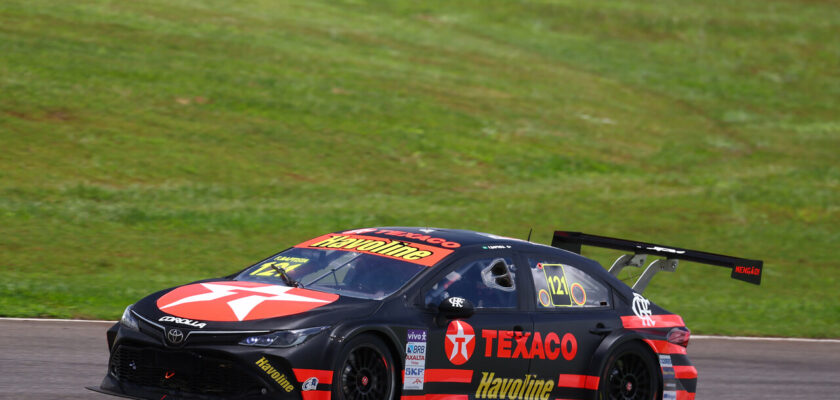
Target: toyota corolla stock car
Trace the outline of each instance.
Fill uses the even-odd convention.
[[[698,374],[685,352],[691,335],[682,318],[651,302],[641,294],[656,272],[675,270],[680,259],[730,268],[732,278],[759,285],[763,262],[655,244],[563,231],[555,232],[551,246],[472,231],[402,227],[360,229],[331,233],[300,243],[229,276],[195,282],[154,293],[127,307],[120,321],[106,332],[110,354],[106,376],[95,391],[129,398],[163,400],[170,399],[436,400],[497,399],[541,400],[554,399],[694,399]],[[579,254],[583,245],[623,250],[609,269]],[[616,278],[620,269],[638,267],[642,273],[632,287]]]

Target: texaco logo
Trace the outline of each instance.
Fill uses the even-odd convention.
[[[166,335],[168,341],[172,344],[176,345],[182,343],[184,339],[184,334],[181,330],[176,328],[171,328],[173,329],[169,329]]]
[[[448,326],[445,338],[445,348],[446,354],[450,362],[455,365],[461,365],[467,362],[473,353],[475,346],[475,334],[473,328],[466,322],[458,320],[452,320]]]

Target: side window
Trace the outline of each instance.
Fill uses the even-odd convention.
[[[538,309],[561,309],[571,307],[602,307],[609,306],[610,298],[607,286],[581,270],[569,265],[551,261],[529,258],[529,262],[536,291],[536,301]]]
[[[434,284],[425,297],[425,306],[437,306],[440,302],[449,297],[462,297],[470,301],[475,308],[517,308],[517,294],[515,282],[515,267],[510,258],[497,257],[469,261],[457,267],[438,282]]]

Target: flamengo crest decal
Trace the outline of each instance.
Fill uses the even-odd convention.
[[[278,317],[305,312],[333,302],[338,299],[338,295],[297,288],[246,281],[223,281],[187,285],[175,289],[159,298],[156,303],[159,309],[173,315],[184,318],[212,321],[242,321]]]
[[[445,337],[445,352],[450,362],[455,365],[461,365],[467,362],[472,355],[475,347],[475,334],[473,328],[466,322],[458,320],[454,320],[449,323]]]
[[[634,293],[634,297],[632,303],[632,309],[635,315],[642,320],[642,326],[655,326],[655,321],[651,318],[652,313],[650,309],[650,301],[645,298],[641,295],[637,293]]]

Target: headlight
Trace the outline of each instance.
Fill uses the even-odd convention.
[[[134,304],[127,306],[122,316],[120,321],[121,325],[129,329],[138,330],[138,323],[136,319],[131,313]]]
[[[273,332],[269,334],[248,337],[239,343],[241,345],[265,347],[291,347],[302,343],[310,337],[323,331],[329,328],[326,326],[318,327],[294,330],[286,330]]]

